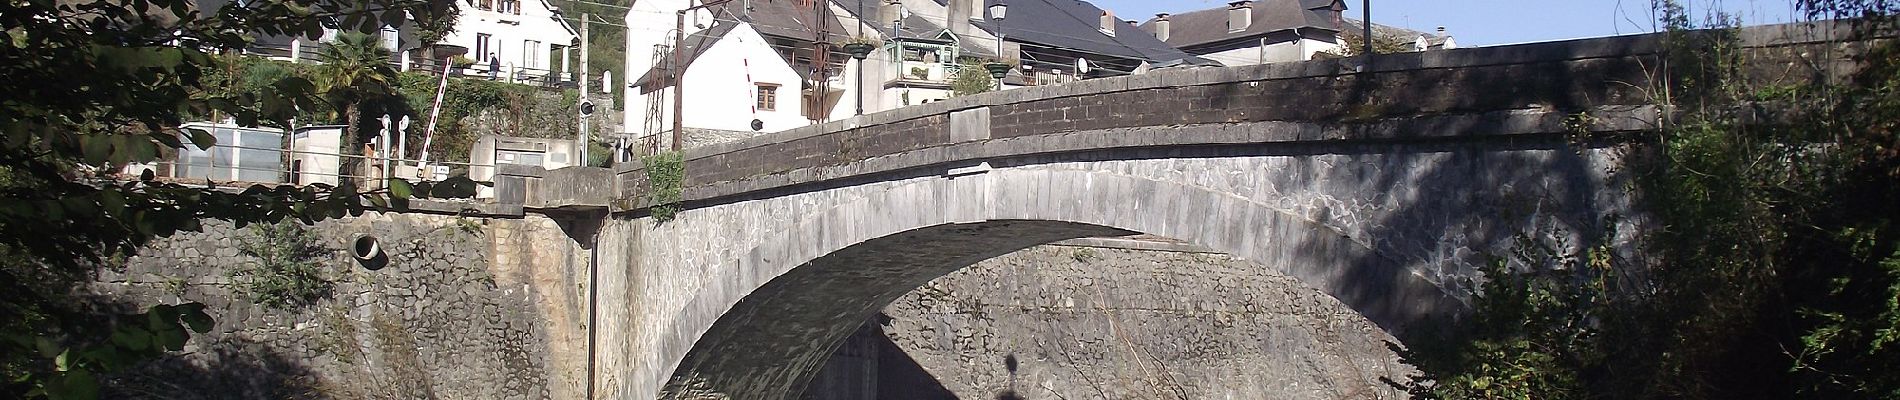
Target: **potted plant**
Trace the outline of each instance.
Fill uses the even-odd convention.
[[[909,69],[909,74],[913,77],[921,80],[928,79],[929,75],[928,70],[922,67],[913,67]]]
[[[876,42],[867,37],[861,36],[854,36],[848,42],[841,45],[841,49],[855,59],[860,60],[866,59],[870,53],[878,47]]]
[[[1014,60],[1003,60],[989,59],[981,64],[982,68],[990,73],[991,77],[999,81],[1004,78],[1011,69],[1015,67],[1016,63]]]

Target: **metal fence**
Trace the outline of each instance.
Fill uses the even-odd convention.
[[[376,188],[386,176],[414,181],[439,181],[454,177],[487,178],[481,174],[492,174],[492,166],[460,162],[432,161],[425,162],[404,157],[377,157],[329,151],[290,150],[279,148],[221,142],[207,149],[201,149],[189,145],[160,161],[128,165],[121,172],[127,178],[137,177],[149,171],[160,180],[209,184],[215,186],[244,187],[259,184],[275,185],[280,184],[305,185],[318,183],[336,185],[345,180],[357,181],[357,187]],[[342,169],[345,160],[351,160],[362,166],[362,173],[353,173]]]
[[[495,81],[546,87],[569,87],[578,85],[578,74],[549,68],[539,68],[520,66],[512,62],[490,63],[484,60],[461,66],[443,65],[445,61],[426,58],[409,51],[395,54],[389,62],[389,66],[398,70],[436,75],[446,72],[451,75],[471,79],[486,79]],[[243,50],[243,54],[265,57],[270,59],[295,63],[321,64],[319,53],[326,43],[295,41],[286,45],[264,44],[251,45]]]

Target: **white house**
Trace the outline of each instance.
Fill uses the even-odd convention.
[[[461,46],[468,48],[467,57],[476,62],[476,71],[487,71],[491,62],[498,62],[496,69],[515,78],[538,78],[569,71],[569,54],[578,39],[577,31],[563,19],[559,9],[544,0],[462,0],[459,17],[454,30],[442,39],[442,44]]]
[[[814,65],[812,43],[818,33],[806,24],[817,11],[788,1],[758,2],[745,6],[716,6],[694,11],[686,20],[686,37],[675,55],[672,32],[660,28],[629,31],[627,61],[629,88],[626,92],[626,133],[638,147],[666,148],[671,141],[674,100],[681,100],[686,141],[698,145],[805,126],[820,120],[835,120],[852,115],[851,81],[855,79],[855,61],[834,51],[822,69]],[[626,16],[630,27],[673,27],[678,11],[699,3],[682,0],[637,1]],[[834,18],[828,19],[826,28],[833,43],[850,39],[850,33]],[[676,55],[684,73],[679,79],[685,88],[683,97],[668,68]]]
[[[1081,79],[1136,74],[1161,66],[1213,64],[1178,50],[1140,31],[1130,22],[1083,0],[834,0],[857,17],[851,22],[865,25],[870,36],[884,39],[878,74],[880,91],[867,90],[865,94],[876,99],[876,111],[937,101],[951,96],[950,84],[958,72],[978,63],[1000,59],[1017,65],[1004,80],[1004,88],[1065,83]],[[1007,3],[1006,16],[999,22],[991,12],[991,6]],[[867,68],[866,76],[875,75]]]
[[[570,67],[568,60],[578,37],[577,31],[561,17],[560,10],[544,0],[461,0],[455,28],[436,44],[465,47],[467,57],[475,62],[468,72],[475,75],[486,75],[492,60],[498,77],[512,81],[539,80],[558,73],[563,81]],[[261,35],[246,52],[292,62],[316,62],[319,48],[337,37],[337,29],[326,29],[323,36],[314,42],[297,35]],[[384,47],[392,51],[394,58],[390,61],[405,70],[423,65],[425,55],[420,50],[431,44],[421,43],[409,25],[400,30],[385,26],[378,33]],[[217,9],[231,0],[199,0],[199,6],[205,9]]]
[[[1141,73],[1152,67],[1199,60],[1143,33],[1131,23],[1080,0],[1011,0],[1009,21],[998,27],[986,12],[994,0],[823,0],[825,41],[833,44],[822,67],[816,65],[812,43],[818,38],[813,7],[792,1],[756,1],[709,7],[686,15],[686,35],[677,57],[683,66],[684,97],[671,81],[670,64],[675,57],[671,30],[679,11],[699,3],[691,0],[643,0],[632,5],[627,17],[629,26],[647,28],[629,30],[627,47],[630,90],[626,90],[626,133],[636,147],[655,149],[670,147],[674,99],[681,99],[688,146],[805,126],[820,120],[832,120],[949,98],[954,76],[969,64],[1001,58],[1027,67],[1011,73],[1004,87],[1059,83],[1081,78]],[[875,46],[864,61],[853,59],[840,45],[856,42]],[[1006,39],[999,53],[996,43],[999,30]]]

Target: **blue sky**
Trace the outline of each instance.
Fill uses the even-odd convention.
[[[1462,47],[1556,40],[1647,32],[1651,30],[1649,0],[1372,0],[1373,19],[1376,23],[1428,31],[1444,25]],[[1720,8],[1740,16],[1747,25],[1788,22],[1794,12],[1790,0],[1687,0],[1698,12]],[[1228,0],[1091,0],[1096,6],[1112,10],[1123,19],[1144,20],[1159,12],[1179,12],[1225,6]],[[1347,0],[1349,17],[1358,19],[1360,0]]]

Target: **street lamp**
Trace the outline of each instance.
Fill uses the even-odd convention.
[[[862,64],[867,58],[869,53],[876,47],[868,43],[858,42],[854,42],[842,46],[844,51],[850,54],[857,62],[857,79],[855,91],[856,95],[856,115],[861,115],[864,113],[862,97],[863,97],[862,89],[863,83],[862,71],[863,67]]]
[[[987,8],[995,25],[997,62],[986,64],[985,67],[996,80],[996,90],[1003,90],[1003,78],[1010,67],[1004,63],[1004,36],[1002,28],[1008,7],[1006,1],[998,0]]]

